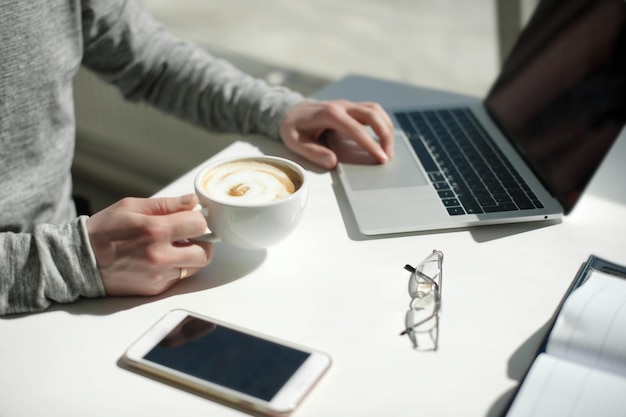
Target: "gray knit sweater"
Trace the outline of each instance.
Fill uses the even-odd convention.
[[[286,110],[303,97],[249,77],[191,44],[178,40],[167,33],[133,0],[0,0],[0,315],[41,310],[56,302],[70,302],[82,297],[99,297],[105,294],[86,231],[84,217],[77,218],[71,198],[71,165],[74,151],[75,125],[71,81],[82,64],[117,86],[124,96],[133,100],[145,100],[161,109],[213,130],[263,134],[277,138],[278,126]]]

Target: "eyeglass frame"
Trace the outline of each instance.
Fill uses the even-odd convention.
[[[434,301],[433,313],[410,326],[406,326],[406,317],[405,320],[405,328],[399,335],[408,335],[415,350],[428,350],[437,351],[439,339],[439,315],[441,310],[442,278],[443,273],[442,268],[443,260],[444,256],[442,251],[435,250],[414,267],[408,264],[403,268],[412,273],[409,278],[409,287],[414,279],[418,289],[421,281],[426,281],[434,286],[432,292]],[[433,343],[433,349],[420,349],[417,340],[415,328],[433,319],[434,317],[434,325],[430,330],[419,332],[428,334]],[[436,257],[437,263],[437,271],[434,277],[430,277],[420,271],[420,266],[421,268]],[[414,311],[419,311],[414,306],[415,301],[419,299],[417,296],[410,292],[411,300],[409,304],[409,309],[406,314],[407,315]]]

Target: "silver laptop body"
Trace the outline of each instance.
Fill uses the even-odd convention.
[[[487,97],[483,100],[423,88],[418,104],[413,96],[403,96],[402,88],[385,88],[364,77],[349,77],[315,95],[320,99],[340,97],[356,100],[367,99],[368,93],[374,94],[392,117],[397,128],[394,157],[391,162],[380,166],[362,154],[354,156],[354,145],[349,138],[330,137],[329,142],[340,158],[337,173],[360,232],[369,235],[461,228],[482,225],[557,219],[570,211],[621,130],[626,113],[624,109],[626,69],[622,25],[626,15],[623,1],[578,0],[571,2],[541,2]],[[492,163],[491,146],[496,146],[498,158],[507,159],[505,179],[497,178],[495,171],[482,168],[471,170],[463,159],[468,154],[480,154]],[[480,145],[477,152],[465,144],[459,152],[455,136],[475,135],[477,131],[488,136],[494,145]],[[611,49],[604,55],[602,64],[589,65],[590,55],[608,44]],[[502,193],[501,185],[511,185],[511,175],[523,183],[507,196]],[[444,143],[433,142],[434,130],[444,136]],[[448,128],[448,121],[463,122],[460,127]],[[487,179],[475,180],[474,171],[479,171]],[[611,36],[593,36],[612,28]],[[449,167],[451,160],[458,161],[463,168]],[[448,151],[454,147],[457,157]]]

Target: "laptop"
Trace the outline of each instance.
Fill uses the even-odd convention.
[[[369,235],[461,228],[483,225],[557,219],[571,211],[603,159],[622,130],[626,116],[626,3],[622,0],[551,0],[540,2],[509,55],[485,99],[462,98],[448,93],[428,90],[421,105],[404,102],[395,107],[393,96],[385,96],[386,92],[370,90],[382,87],[368,83],[366,78],[321,92],[315,96],[322,99],[334,94],[351,99],[372,93],[383,98],[381,102],[393,119],[396,129],[394,156],[390,163],[379,165],[363,160],[343,160],[341,154],[354,150],[354,143],[345,138],[330,138],[329,143],[340,155],[336,174],[345,193],[360,232]]]

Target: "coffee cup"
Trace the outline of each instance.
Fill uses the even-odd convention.
[[[213,242],[222,241],[244,249],[262,249],[267,248],[281,241],[291,233],[299,223],[308,199],[308,183],[304,169],[296,163],[287,159],[273,156],[251,156],[230,158],[213,162],[203,167],[195,177],[194,187],[207,222],[209,232],[192,240]]]

